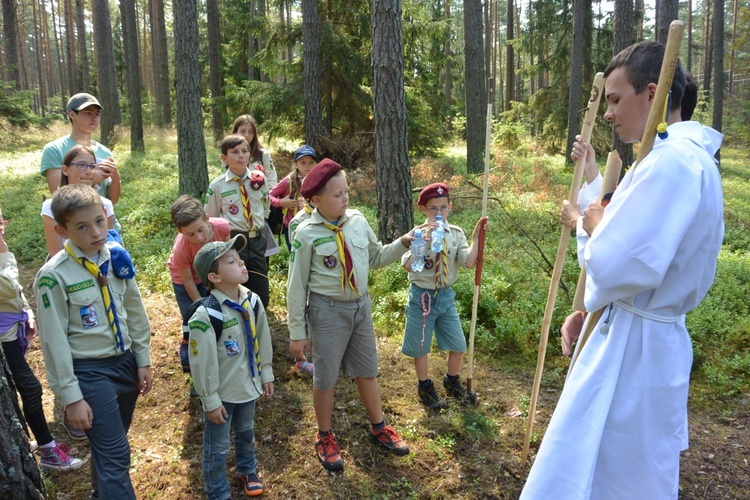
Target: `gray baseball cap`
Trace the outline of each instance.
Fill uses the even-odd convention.
[[[244,235],[239,234],[227,242],[217,241],[206,243],[197,253],[193,264],[197,274],[203,284],[208,284],[208,275],[215,261],[232,249],[239,251],[245,248],[247,241]]]
[[[79,93],[72,96],[69,100],[66,107],[66,111],[81,111],[81,110],[91,106],[97,106],[101,109],[103,109],[97,98],[90,94],[86,93]]]

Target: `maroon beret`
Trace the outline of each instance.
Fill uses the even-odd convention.
[[[311,199],[313,195],[317,194],[336,173],[342,169],[341,165],[330,159],[324,159],[316,164],[305,177],[301,187],[301,193],[304,198]]]
[[[436,198],[445,197],[449,197],[449,189],[447,185],[439,182],[430,184],[423,189],[420,193],[418,200],[418,205],[423,206],[431,199]]]

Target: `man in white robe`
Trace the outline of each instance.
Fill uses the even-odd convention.
[[[585,303],[587,312],[606,308],[573,366],[521,496],[522,499],[674,499],[678,497],[680,451],[687,449],[687,398],[693,348],[685,326],[685,314],[698,306],[714,280],[718,254],[723,236],[723,204],[720,177],[713,156],[721,144],[721,134],[695,122],[680,122],[680,102],[686,79],[678,63],[673,85],[667,139],[656,139],[652,152],[624,176],[605,211],[593,206],[584,211],[583,227],[595,227],[583,253],[587,272]],[[606,118],[625,142],[637,142],[642,136],[655,91],[664,48],[656,42],[641,42],[616,55],[605,72]]]

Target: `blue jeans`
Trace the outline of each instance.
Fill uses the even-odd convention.
[[[257,472],[257,460],[255,454],[254,421],[255,401],[242,403],[232,403],[222,402],[228,416],[225,424],[212,424],[206,416],[203,438],[203,459],[202,466],[205,485],[204,489],[209,500],[217,499],[224,500],[230,497],[231,489],[226,474],[226,460],[230,445],[230,428],[234,423],[234,439],[236,470],[241,477]]]
[[[85,431],[90,442],[93,470],[92,479],[97,478],[96,490],[108,499],[136,499],[129,474],[130,464],[130,448],[127,436],[139,392],[137,385],[137,367],[133,354],[129,351],[122,355],[106,358],[73,360],[75,374],[84,398],[93,411],[93,427]]]
[[[193,301],[188,294],[183,284],[179,284],[172,282],[177,303],[180,310],[183,321],[190,318],[184,318]],[[208,295],[208,290],[203,283],[196,283],[195,285],[202,298]]]

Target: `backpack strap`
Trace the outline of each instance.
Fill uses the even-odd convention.
[[[203,304],[206,308],[209,315],[210,322],[215,334],[217,343],[221,337],[223,330],[223,313],[221,307],[221,305],[214,295],[209,293],[203,300]]]

